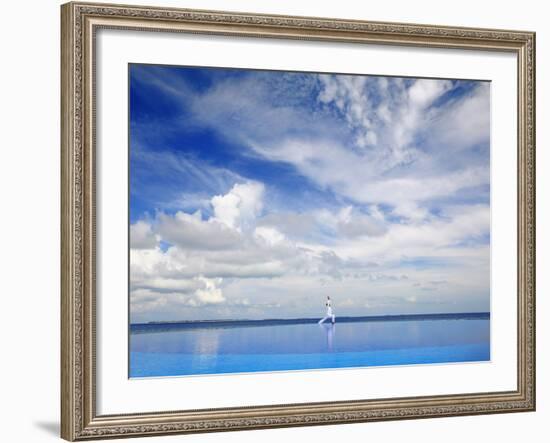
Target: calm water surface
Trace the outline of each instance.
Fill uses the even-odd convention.
[[[156,329],[138,332],[133,331],[130,336],[130,377],[168,376],[268,371],[396,365],[413,364],[486,361],[490,359],[490,319],[456,319],[381,321],[368,321],[319,325],[314,323],[298,324],[240,326],[209,326],[188,328]]]

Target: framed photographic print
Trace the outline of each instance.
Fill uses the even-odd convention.
[[[62,5],[62,437],[69,440],[266,428],[535,410],[535,33],[527,32],[82,3]]]

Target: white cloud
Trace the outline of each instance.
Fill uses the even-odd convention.
[[[262,201],[264,192],[264,188],[263,184],[257,182],[247,181],[249,182],[235,184],[227,194],[214,196],[211,201],[213,207],[215,219],[231,228],[234,228],[240,231],[244,228],[249,227],[254,220],[261,212],[263,205]]]
[[[335,138],[293,135],[286,134],[275,139],[249,137],[249,145],[256,153],[269,160],[291,164],[303,175],[318,185],[361,203],[384,203],[397,206],[422,203],[436,198],[453,196],[464,188],[489,184],[488,166],[477,161],[468,162],[469,154],[463,154],[460,161],[448,155],[448,149],[473,149],[481,142],[487,142],[489,135],[489,88],[484,83],[462,98],[440,105],[435,105],[441,97],[451,89],[453,82],[437,80],[410,80],[410,86],[402,79],[384,79],[383,83],[373,78],[346,76],[319,76],[323,88],[318,96],[321,103],[333,103],[343,114],[348,124],[360,133],[359,138],[372,142],[369,150],[353,149]],[[377,103],[370,96],[380,96]],[[417,145],[422,140],[422,149]]]
[[[408,221],[415,222],[420,222],[429,218],[430,218],[430,212],[425,208],[421,207],[413,201],[405,201],[397,204],[392,210],[392,214],[403,217]]]
[[[446,152],[448,157],[449,149],[462,151],[482,143],[488,143],[490,134],[490,84],[486,82],[479,84],[476,88],[465,97],[452,103],[445,112],[438,115],[425,130],[430,136],[430,144]]]
[[[158,242],[156,237],[151,228],[151,225],[145,221],[140,220],[130,226],[130,247],[134,249],[148,249],[155,248]]]
[[[182,279],[174,280],[160,279],[148,281],[152,287],[136,285],[132,286],[130,295],[131,299],[131,311],[134,316],[143,313],[148,313],[160,310],[173,310],[179,307],[199,307],[222,304],[226,301],[221,288],[222,279],[210,279],[200,276],[189,279]]]
[[[488,245],[484,244],[469,247],[461,244],[471,239],[479,239],[488,234],[490,227],[490,208],[486,205],[475,205],[473,206],[460,206],[448,208],[440,217],[431,219],[422,223],[400,224],[392,224],[385,235],[378,237],[368,237],[353,241],[343,240],[334,246],[334,250],[342,257],[350,259],[372,260],[382,263],[397,262],[405,258],[425,257],[440,258],[450,258],[468,260],[475,260],[476,255],[484,260],[488,260]]]
[[[425,79],[409,80],[410,86],[402,79],[396,78],[392,79],[360,76],[322,75],[318,77],[323,87],[318,96],[320,102],[326,104],[334,104],[344,117],[348,124],[356,133],[356,143],[359,148],[376,148],[377,153],[369,152],[370,156],[377,155],[379,166],[388,169],[405,162],[413,160],[417,149],[412,143],[418,132],[423,129],[434,113],[427,110],[444,94],[452,88],[451,81]],[[384,155],[379,156],[382,149]]]
[[[301,238],[305,237],[315,229],[316,220],[314,214],[307,212],[302,213],[288,212],[273,212],[267,214],[259,219],[257,223],[258,227],[273,227],[285,235],[292,238]]]
[[[449,172],[438,169],[426,171],[422,175],[412,168],[407,168],[400,174],[380,174],[376,167],[376,163],[370,163],[368,159],[341,146],[336,143],[328,145],[320,141],[302,140],[292,140],[269,147],[265,146],[255,146],[256,151],[271,160],[288,162],[294,165],[303,175],[324,188],[328,188],[343,196],[350,198],[359,203],[385,203],[391,205],[399,205],[405,203],[421,203],[435,198],[452,196],[462,189],[487,184],[489,180],[489,170],[485,167],[470,167]]]
[[[271,246],[282,243],[285,239],[285,237],[280,231],[275,228],[267,226],[260,226],[255,228],[254,232],[254,236],[259,239],[260,239],[266,243]]]
[[[396,178],[389,178],[381,179],[367,183],[361,183],[360,179],[354,182],[350,179],[343,190],[350,197],[360,202],[370,202],[387,203],[391,205],[401,206],[407,204],[417,204],[441,197],[449,197],[466,188],[480,186],[489,182],[489,171],[485,168],[469,168],[441,175],[425,176],[404,176]]]
[[[382,214],[376,205],[370,205],[368,214],[360,211],[351,205],[347,205],[335,211],[331,211],[326,209],[315,210],[308,214],[303,214],[309,216],[313,219],[317,229],[323,232],[330,232],[329,240],[330,244],[334,244],[334,240],[338,238],[352,238],[364,236],[379,236],[387,233],[387,222]]]
[[[294,269],[298,272],[302,272],[309,261],[308,253],[287,240],[283,233],[273,226],[257,226],[256,219],[261,210],[264,187],[260,183],[237,184],[225,195],[212,197],[213,216],[204,220],[200,211],[190,214],[180,211],[174,214],[158,213],[152,226],[158,238],[172,245],[167,251],[163,252],[158,247],[153,250],[144,250],[135,248],[131,249],[131,274],[133,280],[148,280],[150,284],[152,279],[161,278],[165,279],[188,278],[199,275],[209,278],[224,277],[232,278],[267,277],[279,276]],[[174,285],[168,285],[172,290]]]
[[[486,284],[488,245],[466,244],[469,238],[479,238],[488,233],[489,207],[484,205],[448,207],[439,217],[417,218],[406,224],[387,222],[377,206],[371,206],[368,214],[358,212],[356,208],[345,206],[334,212],[324,210],[303,214],[293,214],[337,234],[329,236],[328,244],[302,242],[290,239],[275,225],[277,220],[285,222],[286,218],[271,218],[270,224],[261,224],[262,218],[256,219],[256,227],[242,233],[217,221],[215,215],[205,221],[199,214],[159,214],[150,228],[162,232],[170,222],[181,229],[193,226],[193,235],[203,241],[219,232],[209,230],[222,228],[239,236],[239,241],[229,248],[222,242],[211,241],[208,248],[191,248],[188,236],[165,251],[158,249],[131,249],[132,312],[136,318],[156,312],[165,317],[168,309],[182,309],[186,316],[204,318],[209,314],[210,318],[260,316],[268,310],[284,308],[286,315],[305,309],[315,310],[321,296],[345,294],[350,315],[368,304],[370,312],[389,312],[415,300],[418,306],[431,303],[437,307],[440,300],[449,300],[451,289],[455,294],[458,288],[479,296]],[[445,267],[441,269],[415,270],[399,263],[418,257],[444,261]],[[475,306],[475,298],[460,306]],[[203,310],[198,313],[185,310],[199,307]],[[435,281],[448,281],[447,285],[429,283]],[[469,274],[468,281],[464,281],[464,272]]]
[[[383,235],[387,230],[387,226],[378,218],[360,214],[353,215],[353,207],[349,206],[343,208],[338,215],[338,231],[346,237],[377,236]]]
[[[430,79],[419,79],[414,81],[413,85],[408,90],[408,94],[411,107],[417,109],[424,109],[433,103],[438,98],[452,87],[452,81],[445,80],[447,81]]]
[[[233,227],[216,219],[210,219],[207,221],[203,221],[201,211],[197,211],[193,214],[189,214],[179,211],[173,216],[162,213],[157,214],[157,229],[159,234],[164,241],[178,246],[182,248],[195,249],[207,249],[211,250],[230,249],[238,247],[241,241],[241,233]]]
[[[202,281],[195,278],[176,278],[164,277],[161,275],[154,275],[152,274],[147,277],[138,278],[134,272],[131,287],[133,291],[139,291],[143,290],[154,291],[160,293],[169,293],[190,294],[203,287]]]
[[[201,303],[208,304],[217,304],[222,303],[226,300],[223,296],[222,291],[218,286],[222,281],[222,279],[209,279],[202,277],[198,277],[199,281],[204,282],[204,288],[197,289],[195,293],[196,296]]]

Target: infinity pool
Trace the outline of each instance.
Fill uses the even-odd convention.
[[[426,318],[399,320],[353,321],[319,325],[313,322],[293,324],[273,324],[269,321],[247,324],[226,322],[206,324],[162,324],[131,328],[129,372],[130,377],[147,377],[275,371],[440,363],[486,361],[490,360],[490,319],[486,316],[453,317],[434,319]]]

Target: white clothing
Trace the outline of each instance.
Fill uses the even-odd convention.
[[[329,319],[331,319],[332,323],[335,323],[335,316],[333,313],[331,305],[331,300],[329,299],[327,299],[326,304],[327,309],[326,314],[326,316],[321,319],[318,323],[321,324],[325,321]]]
[[[333,316],[331,304],[331,300],[329,299],[327,299],[326,303],[327,311],[326,315],[329,317],[331,317]]]

